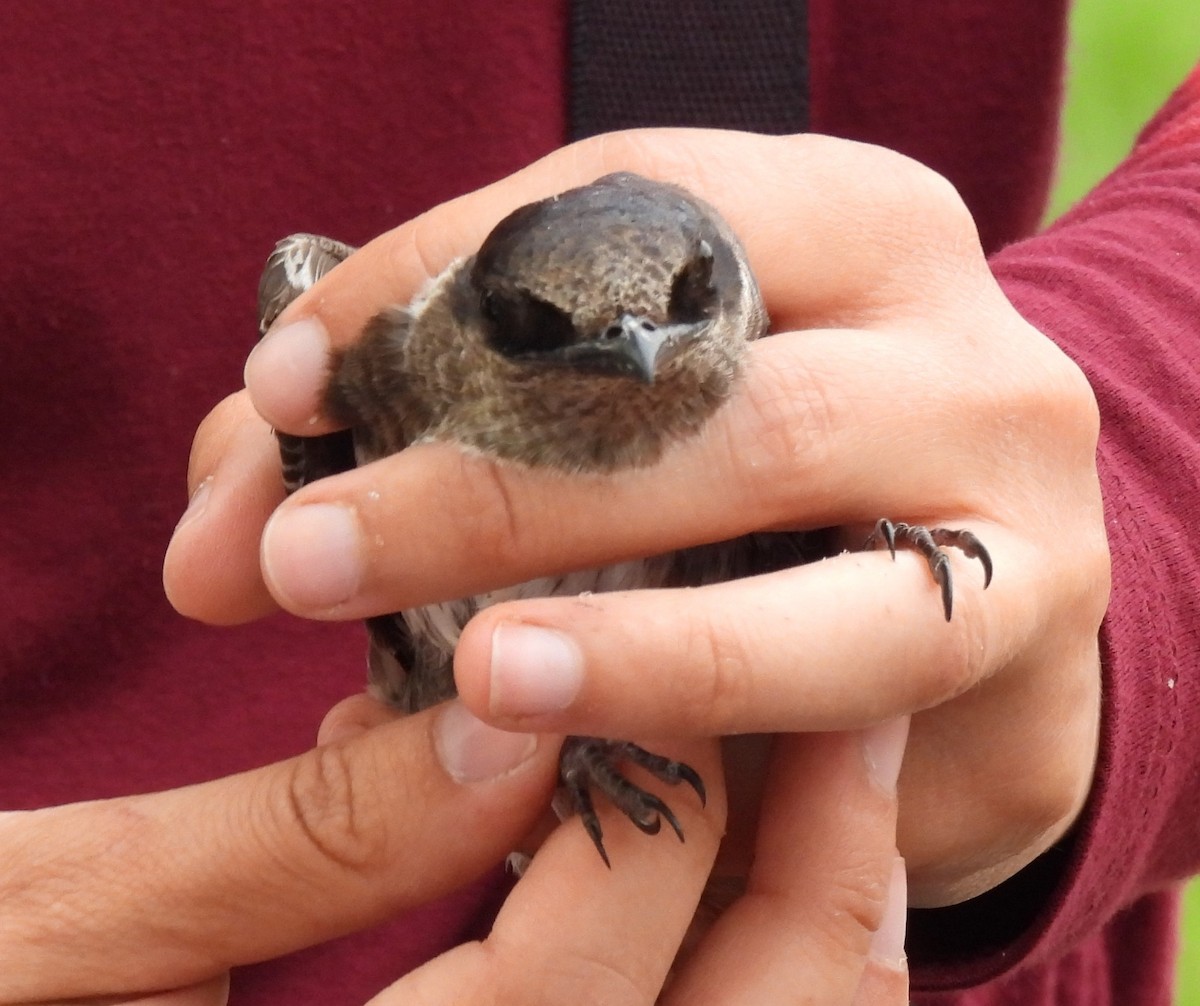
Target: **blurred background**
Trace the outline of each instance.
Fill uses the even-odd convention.
[[[1195,0],[1157,0],[1152,4],[1127,0],[1076,0],[1072,21],[1072,37],[1062,155],[1057,186],[1050,213],[1052,219],[1083,195],[1125,155],[1140,128],[1200,58],[1200,4]],[[1187,890],[1177,1000],[1178,1006],[1200,1006],[1200,881],[1194,881]]]
[[[1193,0],[1157,0],[1153,3],[1141,3],[1136,0],[1075,0],[1072,17],[1072,34],[1062,154],[1057,191],[1051,204],[1052,218],[1084,194],[1123,158],[1141,127],[1200,59],[1200,4]]]

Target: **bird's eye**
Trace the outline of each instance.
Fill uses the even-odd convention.
[[[713,263],[713,252],[708,242],[701,242],[699,249],[677,273],[672,283],[668,310],[671,320],[681,323],[701,321],[710,317],[716,305],[717,293],[712,281]]]
[[[488,342],[501,354],[512,357],[555,350],[575,341],[576,333],[570,315],[554,305],[522,290],[510,291],[485,290],[480,297],[480,309],[486,322]]]

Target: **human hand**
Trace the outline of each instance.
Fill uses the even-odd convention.
[[[495,185],[448,204],[372,242],[291,307],[248,364],[247,377],[257,410],[278,428],[303,435],[329,429],[316,410],[329,346],[344,344],[384,305],[404,301],[456,256],[473,251],[494,223],[515,206],[620,169],[679,182],[718,207],[746,245],[777,333],[753,346],[742,387],[698,437],[674,449],[656,466],[594,482],[492,463],[445,445],[426,445],[308,487],[279,506],[278,463],[267,423],[254,415],[244,394],[228,400],[201,428],[193,455],[190,483],[209,487],[173,540],[164,576],[179,610],[214,621],[238,621],[282,606],[309,617],[352,618],[464,595],[553,571],[591,566],[763,529],[841,527],[846,544],[861,542],[877,517],[972,529],[992,551],[997,576],[985,596],[979,570],[952,553],[956,614],[947,625],[926,567],[913,554],[852,553],[768,576],[700,589],[533,600],[486,609],[466,628],[455,659],[462,701],[493,722],[520,729],[625,736],[845,730],[916,712],[903,778],[900,840],[916,905],[946,904],[977,894],[1013,874],[1064,834],[1083,806],[1094,766],[1099,709],[1098,626],[1107,598],[1107,553],[1094,460],[1097,425],[1095,401],[1078,369],[1018,316],[991,278],[966,211],[944,180],[890,151],[819,137],[771,138],[699,131],[649,131],[603,137],[574,145]],[[567,640],[568,667],[508,657],[536,644],[535,627]],[[312,503],[330,503],[349,520],[350,535],[331,537]],[[218,549],[231,560],[218,568],[206,560]]]
[[[775,764],[780,776],[763,808],[754,863],[741,896],[707,929],[684,936],[716,851],[719,831],[708,827],[699,837],[701,849],[688,851],[693,842],[649,841],[631,829],[622,829],[619,867],[605,870],[579,828],[559,827],[541,849],[505,904],[486,943],[459,946],[412,973],[372,1000],[370,1006],[415,1003],[615,1003],[701,1006],[793,1000],[799,988],[807,1001],[852,1006],[899,1006],[908,1002],[907,967],[903,949],[906,909],[904,866],[895,853],[896,781],[908,724],[903,719],[863,732],[778,737]],[[718,811],[725,791],[718,781]]]
[[[557,770],[555,740],[485,728],[458,703],[399,721],[381,710],[357,725],[326,726],[324,745],[289,761],[181,790],[0,815],[0,1004],[58,1003],[106,996],[102,1002],[194,1006],[225,1003],[229,967],[275,956],[361,928],[457,889],[503,858],[543,811]]]
[[[323,727],[324,746],[283,764],[177,791],[0,816],[0,1004],[87,1002],[95,1006],[220,1006],[228,1000],[228,969],[339,935],[457,887],[514,844],[546,801],[556,744],[485,728],[457,703],[402,719],[363,696],[335,707]],[[612,849],[622,857],[619,871],[604,869],[582,829],[561,827],[549,838],[508,900],[487,940],[460,946],[404,977],[371,1003],[654,1003],[671,966],[676,965],[662,1003],[772,1001],[773,989],[805,987],[821,1002],[906,1003],[903,871],[895,852],[895,783],[906,726],[901,722],[869,733],[781,738],[779,761],[790,769],[779,802],[765,809],[760,837],[765,853],[745,896],[684,962],[675,957],[713,863],[722,830],[724,790],[714,744],[695,742],[682,751],[713,780],[708,810],[680,807],[689,842],[645,841],[639,834],[613,829]],[[777,952],[792,943],[817,948],[810,954]],[[749,934],[757,954],[743,949]]]

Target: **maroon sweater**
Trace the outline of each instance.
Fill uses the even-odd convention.
[[[85,6],[61,1],[26,6],[6,20],[0,74],[0,217],[7,252],[0,258],[0,398],[9,428],[0,452],[0,808],[20,808],[181,785],[282,758],[307,747],[327,706],[361,686],[361,629],[278,618],[239,629],[209,629],[175,616],[160,593],[161,553],[183,504],[183,473],[192,430],[215,401],[235,386],[254,332],[254,288],[263,257],[278,235],[305,228],[359,242],[437,202],[505,174],[564,140],[565,13],[559,0],[454,6],[362,0],[309,8],[266,0],[213,0],[162,8],[132,0]],[[1197,613],[1200,428],[1200,75],[1181,88],[1116,174],[1048,233],[1031,238],[1044,202],[1055,144],[1064,12],[1049,0],[962,0],[954,6],[810,0],[812,129],[892,145],[947,173],[969,200],[1003,285],[1018,308],[1086,368],[1105,414],[1100,454],[1116,581],[1103,641],[1105,683],[1101,756],[1093,797],[1070,839],[995,892],[960,908],[914,914],[910,938],[916,988],[932,991],[922,1002],[968,1004],[1167,1004],[1176,939],[1174,883],[1200,869],[1200,618]],[[235,975],[234,1003],[360,1003],[401,972],[484,927],[499,891],[494,878],[412,917]]]

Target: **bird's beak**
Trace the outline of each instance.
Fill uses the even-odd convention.
[[[598,338],[569,346],[561,352],[561,361],[579,369],[630,376],[651,385],[665,367],[708,329],[709,321],[661,326],[636,316],[624,315],[614,323]]]

